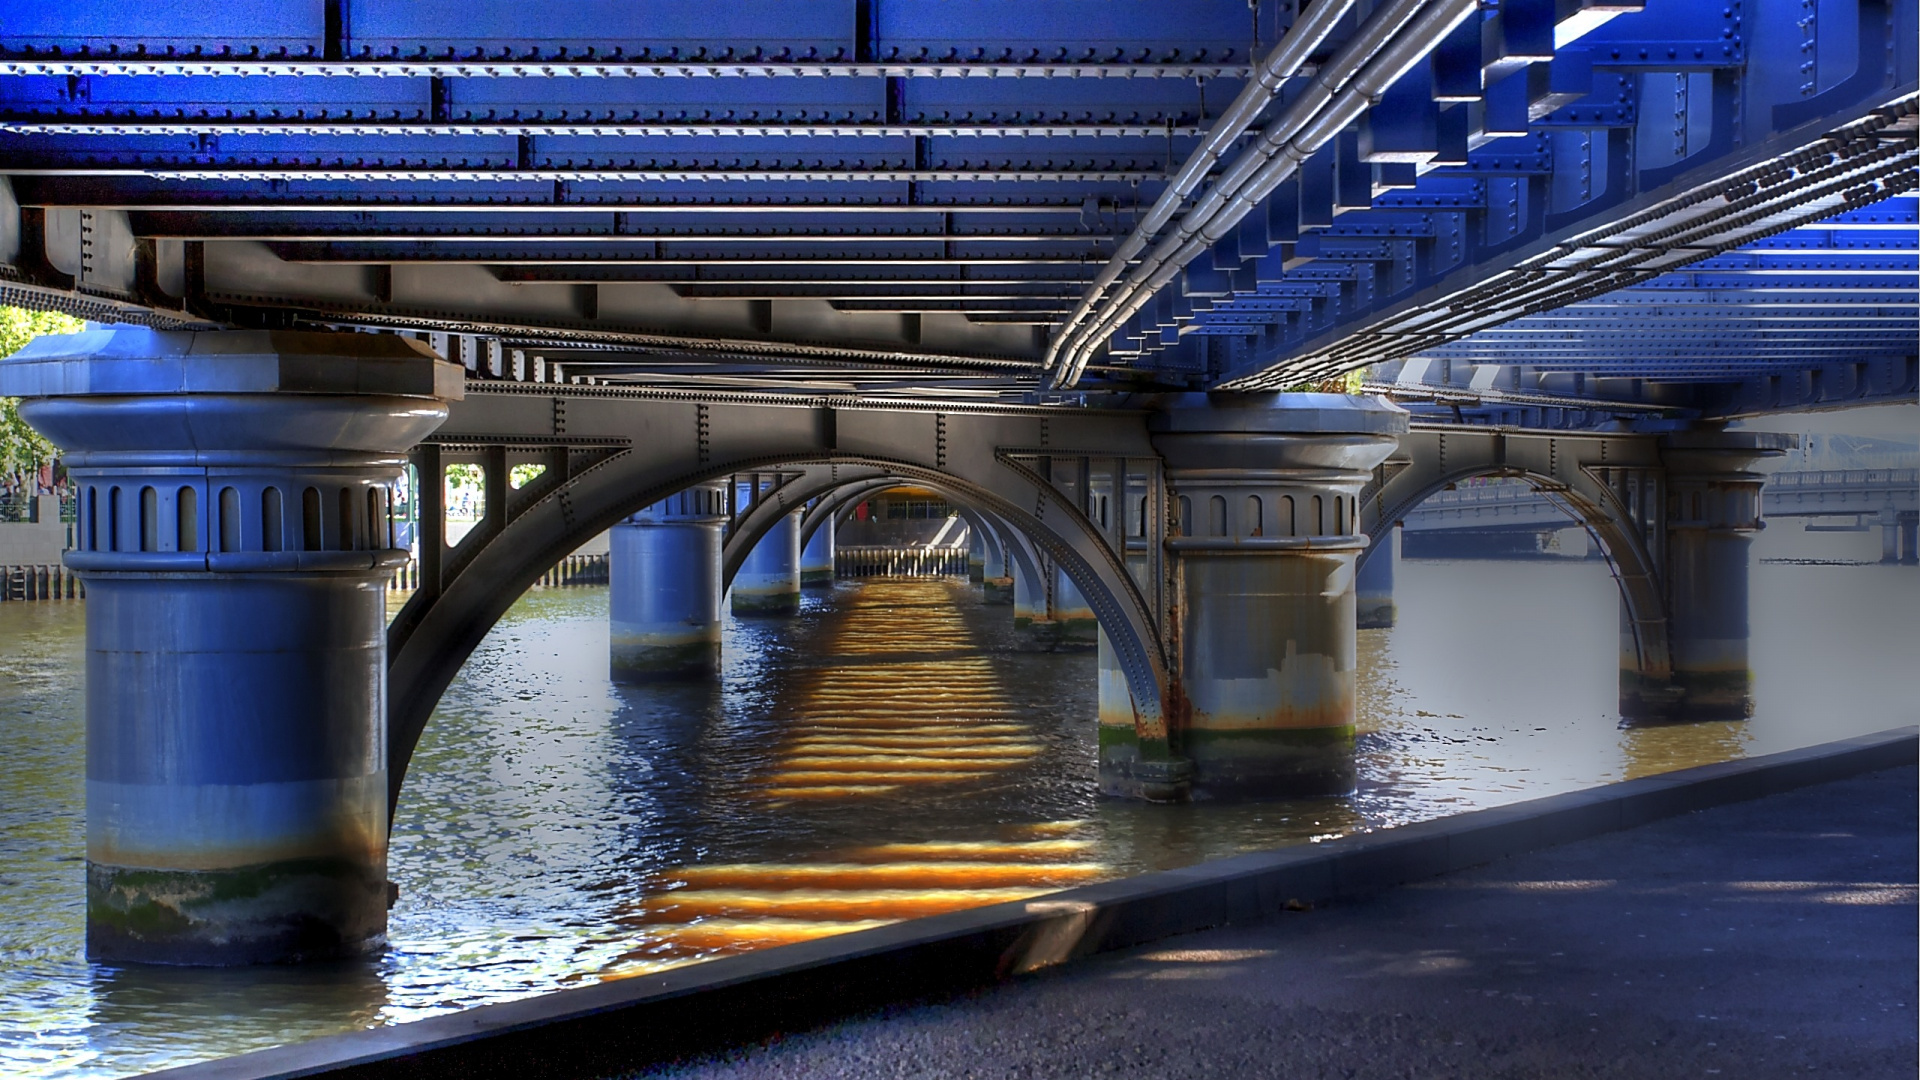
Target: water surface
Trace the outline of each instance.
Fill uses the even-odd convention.
[[[1354,797],[1241,806],[1150,807],[1095,798],[1093,657],[1026,651],[1005,607],[983,607],[974,588],[952,581],[878,580],[815,593],[795,619],[729,622],[718,684],[635,688],[608,681],[605,589],[535,590],[484,641],[442,702],[413,762],[392,840],[391,873],[401,888],[386,955],[360,964],[216,971],[101,966],[83,959],[82,603],[0,604],[0,824],[0,1059],[4,1074],[114,1076],[513,998],[590,981],[1280,844],[1334,836],[1714,761],[1806,745],[1912,722],[1909,614],[1920,595],[1920,573],[1901,567],[1756,565],[1752,578],[1757,710],[1752,720],[1629,730],[1617,725],[1617,592],[1600,562],[1404,562],[1399,569],[1400,626],[1361,634],[1360,788]]]

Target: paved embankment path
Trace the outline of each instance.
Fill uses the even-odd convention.
[[[1828,1076],[1910,1079],[1916,1075],[1916,843],[1920,774],[1910,766],[1719,807],[1260,923],[1190,934],[1018,980],[947,1002],[873,1014],[699,1064],[638,1075],[692,1078],[827,1077],[1066,1077],[1070,1076],[1364,1078],[1769,1077]]]

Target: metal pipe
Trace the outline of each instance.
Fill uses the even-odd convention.
[[[1431,51],[1432,47],[1477,10],[1477,0],[1403,0],[1372,20],[1315,79],[1311,87],[1229,169],[1183,220],[1177,232],[1161,240],[1130,276],[1129,283],[1102,316],[1069,340],[1063,333],[1052,360],[1065,359],[1055,385],[1072,385],[1096,346],[1111,329],[1139,310],[1192,260],[1212,246],[1337,133],[1358,118],[1389,87]],[[1377,21],[1385,32],[1373,32]]]
[[[1189,196],[1277,96],[1287,80],[1295,74],[1358,0],[1323,0],[1289,30],[1261,64],[1254,77],[1216,121],[1198,147],[1097,276],[1066,323],[1046,363],[1050,371],[1060,354],[1059,343],[1064,342],[1095,309],[1098,298],[1115,282],[1148,242],[1169,224]]]

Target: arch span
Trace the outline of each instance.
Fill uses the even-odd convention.
[[[696,401],[674,396],[572,388],[564,395],[476,393],[424,451],[422,475],[433,475],[442,447],[457,447],[505,470],[506,448],[545,444],[557,467],[513,506],[489,507],[488,518],[458,550],[448,553],[435,535],[423,536],[423,586],[389,627],[389,797],[396,802],[411,755],[436,703],[465,660],[515,599],[558,559],[623,518],[686,487],[742,473],[786,471],[807,478],[811,489],[784,484],[738,520],[757,529],[841,484],[892,477],[927,486],[993,517],[1061,567],[1108,629],[1139,706],[1143,735],[1164,740],[1167,670],[1158,612],[1150,606],[1103,534],[1059,488],[1016,459],[1043,445],[1051,457],[1071,457],[1076,433],[1105,458],[1120,452],[1151,455],[1143,424],[1132,414],[1068,416],[1049,411],[962,412],[826,409],[760,401]],[[568,434],[562,441],[543,431],[515,434],[516,428],[550,428],[556,401],[568,404]],[[634,431],[649,432],[644,448],[632,441]]]
[[[1588,533],[1601,548],[1617,585],[1638,671],[1663,678],[1672,670],[1666,604],[1661,576],[1659,530],[1663,472],[1652,440],[1644,437],[1558,436],[1452,430],[1416,429],[1401,441],[1401,449],[1379,468],[1362,496],[1362,526],[1370,541],[1359,557],[1362,564],[1385,540],[1389,531],[1424,500],[1452,485],[1475,478],[1494,476],[1525,480]]]

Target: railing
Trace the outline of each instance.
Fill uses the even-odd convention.
[[[0,496],[0,523],[26,523],[38,521],[38,496],[17,492]],[[59,492],[59,518],[61,522],[71,523],[77,521],[78,496],[71,490]]]
[[[42,564],[38,565],[17,565],[0,567],[0,601],[21,601],[67,599],[85,599],[85,587],[74,573],[61,564]]]
[[[1780,472],[1768,477],[1768,488],[1806,488],[1811,487],[1834,488],[1912,488],[1920,485],[1920,469],[1901,469],[1829,470]]]
[[[603,554],[571,554],[546,571],[535,584],[535,588],[604,585],[609,584],[609,555]],[[388,586],[395,591],[412,591],[419,587],[419,570],[417,561],[409,561],[406,565],[398,568]]]
[[[966,576],[968,572],[968,551],[964,548],[943,548],[862,546],[838,548],[835,553],[836,576],[850,578],[903,576],[918,577]]]

